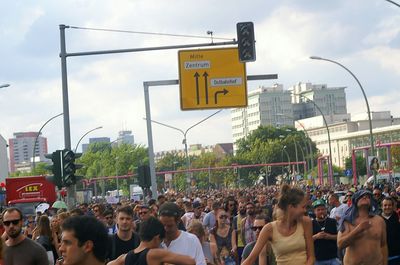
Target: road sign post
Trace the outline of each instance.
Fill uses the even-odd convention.
[[[179,77],[181,110],[207,109],[241,107],[247,106],[247,83],[245,63],[241,63],[238,59],[238,48],[223,48],[221,49],[209,49],[183,50],[179,51]]]

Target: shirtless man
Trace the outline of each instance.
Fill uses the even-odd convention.
[[[344,258],[344,264],[349,265],[387,265],[388,259],[388,252],[386,238],[386,226],[384,220],[378,216],[374,216],[371,210],[371,203],[372,193],[366,190],[360,190],[353,195],[352,200],[352,206],[345,216],[343,223],[340,224],[340,230],[338,236],[338,248],[341,249],[346,248],[346,252]]]

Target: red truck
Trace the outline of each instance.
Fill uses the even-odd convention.
[[[17,208],[21,209],[24,215],[30,215],[35,214],[35,209],[38,204],[45,202],[51,205],[56,201],[56,190],[54,184],[46,180],[45,176],[29,176],[25,177],[18,177],[6,178],[6,199],[8,206],[19,207]]]

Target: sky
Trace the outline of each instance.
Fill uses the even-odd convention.
[[[79,52],[165,46],[212,42],[206,31],[212,31],[215,38],[236,39],[236,22],[253,21],[255,29],[257,61],[246,64],[247,75],[278,74],[278,80],[248,81],[248,91],[278,83],[286,89],[299,82],[308,82],[336,87],[346,86],[348,112],[355,114],[366,113],[366,106],[361,91],[353,77],[338,66],[328,62],[312,60],[308,57],[314,55],[338,61],[350,69],[357,76],[364,88],[372,111],[391,111],[396,118],[400,116],[399,92],[400,80],[400,8],[384,0],[262,0],[243,1],[233,0],[205,0],[201,1],[183,0],[130,0],[108,1],[103,0],[27,1],[18,0],[10,1],[0,0],[0,84],[11,84],[6,88],[0,89],[0,134],[6,139],[12,138],[14,132],[37,131],[49,118],[63,112],[62,99],[59,25],[63,24],[76,27],[199,36],[204,38],[166,36],[66,28],[66,42],[67,52]],[[67,59],[71,140],[71,146],[75,147],[79,139],[88,131],[99,126],[104,127],[87,135],[81,143],[88,142],[88,137],[109,137],[115,141],[120,130],[132,130],[136,143],[147,146],[143,82],[150,81],[178,79],[178,49],[132,53],[73,57]],[[179,85],[150,87],[151,119],[185,130],[216,111],[210,110],[180,111]],[[190,130],[187,135],[188,144],[210,144],[232,142],[230,110],[226,109]],[[182,133],[153,123],[154,151],[182,149]],[[49,152],[64,148],[63,117],[57,117],[42,129],[43,136],[47,137]]]

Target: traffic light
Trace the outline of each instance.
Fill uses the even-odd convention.
[[[74,180],[75,167],[74,163],[75,157],[73,151],[65,149],[64,149],[62,153],[63,153],[62,157],[63,163],[62,162],[63,168],[63,172],[62,176],[63,180],[63,184],[68,187],[69,186],[73,184]]]
[[[151,180],[150,171],[150,167],[146,165],[143,165],[138,167],[138,174],[139,186],[142,187],[148,188],[151,187]]]
[[[62,178],[62,158],[61,160],[62,154],[62,150],[57,150],[51,154],[46,154],[45,157],[52,160],[53,164],[54,165],[50,165],[46,166],[46,169],[51,170],[53,175],[49,176],[46,177],[47,180],[51,182],[60,189],[61,189],[63,183]]]
[[[81,153],[75,153],[72,151],[67,149],[63,149],[65,150],[62,150],[62,169],[63,171],[62,176],[62,180],[63,186],[67,187],[76,184],[77,180],[81,177],[76,176],[75,174],[77,169],[81,168],[83,166],[79,164],[74,163],[76,162],[74,161],[82,155]]]
[[[253,22],[239,22],[241,23],[237,23],[237,37],[238,41],[239,59],[242,62],[251,62],[256,60],[255,41],[254,27]]]

